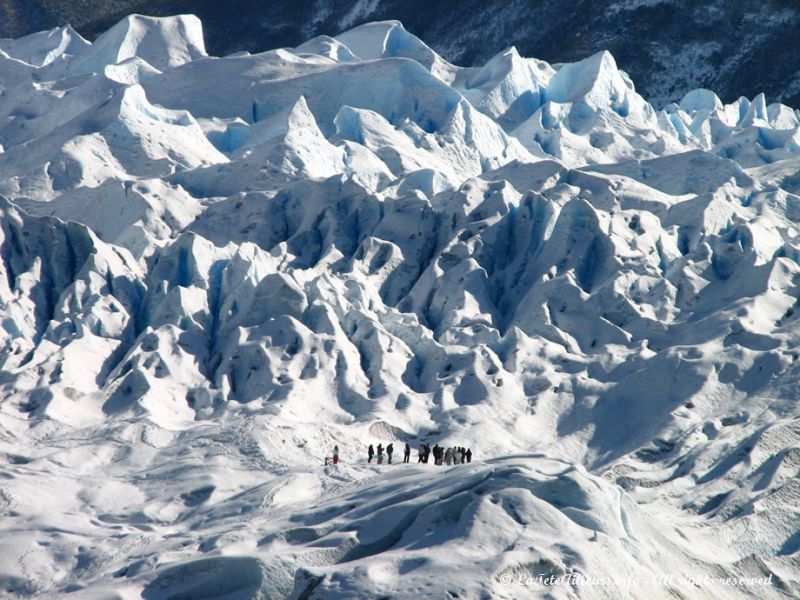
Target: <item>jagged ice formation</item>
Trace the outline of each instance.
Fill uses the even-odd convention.
[[[507,575],[676,576],[668,585],[612,589],[594,586],[546,589],[555,598],[661,597],[780,598],[800,594],[799,430],[797,401],[800,276],[800,112],[758,97],[723,105],[711,91],[697,90],[659,112],[646,102],[607,52],[571,64],[550,65],[506,49],[480,68],[457,68],[394,22],[369,23],[341,35],[256,55],[206,56],[200,22],[192,16],[158,19],[132,16],[90,44],[68,27],[0,43],[0,447],[0,590],[12,596],[200,598],[209,593],[231,598],[425,597],[514,598],[543,591],[508,583]],[[379,469],[363,464],[364,444],[390,441],[471,446],[480,461],[448,471],[429,465]],[[696,586],[684,579],[703,575],[772,578],[765,588]],[[344,464],[322,470],[322,457],[338,442]],[[473,567],[455,577],[442,576],[465,562]]]

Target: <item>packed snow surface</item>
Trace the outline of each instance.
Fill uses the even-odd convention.
[[[800,596],[800,409],[796,400],[800,369],[800,113],[760,96],[725,105],[709,90],[697,90],[659,112],[646,102],[607,52],[573,64],[550,65],[505,49],[479,69],[453,66],[395,22],[371,23],[342,34],[256,55],[207,56],[198,19],[132,16],[90,44],[68,27],[0,43],[0,588],[0,597],[193,599],[306,598],[794,598]],[[421,443],[471,447],[473,463],[448,466],[416,463]],[[395,443],[394,464],[366,464],[366,445]],[[337,444],[342,463],[323,466]],[[410,464],[401,464],[404,443],[414,447]]]

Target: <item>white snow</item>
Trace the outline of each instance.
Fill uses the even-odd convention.
[[[572,64],[551,65],[508,48],[477,69],[453,66],[395,21],[366,24],[341,35],[264,53],[207,57],[198,19],[130,16],[89,44],[68,27],[0,43],[0,596],[14,598],[514,598],[787,598],[800,596],[800,512],[798,508],[800,336],[800,112],[758,96],[725,105],[711,90],[697,90],[659,112],[647,103],[607,51]],[[451,466],[416,463],[419,444],[471,447],[473,462]],[[366,463],[366,447],[394,442],[393,465]],[[342,463],[324,466],[336,444]],[[411,464],[401,463],[405,442],[412,446]]]

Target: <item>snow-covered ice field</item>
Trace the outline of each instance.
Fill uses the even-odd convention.
[[[659,112],[642,98],[608,52],[572,64],[552,65],[505,49],[481,68],[454,67],[396,22],[369,23],[341,35],[255,55],[206,56],[200,22],[191,15],[160,19],[131,16],[90,44],[68,27],[0,44],[0,598],[200,600],[371,598],[735,599],[800,597],[800,313],[800,112],[758,97],[724,106],[711,91],[697,90]],[[471,447],[474,462],[450,467],[415,463],[421,442]],[[366,446],[395,442],[395,464],[366,464]],[[413,445],[411,464],[401,464],[404,442]],[[342,463],[323,466],[337,444]]]

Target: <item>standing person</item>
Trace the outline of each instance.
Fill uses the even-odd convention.
[[[377,447],[377,462],[378,464],[382,464],[383,460],[383,447],[381,443]]]
[[[391,464],[392,460],[393,447],[393,443],[389,443],[386,448],[387,455],[388,459],[388,464]]]
[[[460,450],[460,460],[462,464],[466,462],[466,449],[463,447],[461,447]]]
[[[472,453],[470,448],[469,447],[466,451],[465,455],[468,463],[471,463]]]
[[[370,444],[368,448],[368,464],[369,462],[370,464],[373,459],[375,452],[372,444]]]
[[[409,445],[406,441],[404,451],[404,463],[409,463],[410,461],[410,454],[411,450]]]
[[[453,447],[452,451],[453,455],[453,464],[459,464],[460,462],[460,456],[457,447]]]
[[[333,464],[338,464],[339,460],[339,452],[338,445],[335,445],[333,451]]]
[[[449,448],[447,448],[444,455],[444,460],[447,465],[450,466],[452,461],[452,450]]]
[[[418,449],[418,463],[422,463],[423,461],[424,454],[425,450],[424,451],[425,447],[424,443],[421,443]]]

